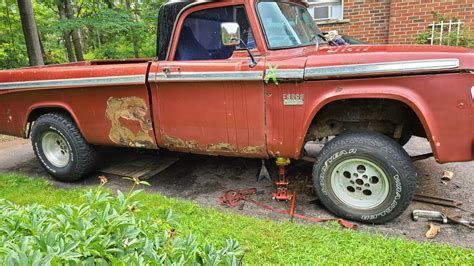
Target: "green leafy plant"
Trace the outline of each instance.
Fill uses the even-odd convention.
[[[163,196],[158,193],[140,193],[133,197],[143,205],[139,211],[134,213],[134,217],[164,226],[163,232],[179,238],[191,231],[199,243],[211,243],[220,250],[227,245],[226,239],[236,239],[243,247],[245,253],[244,264],[257,265],[291,265],[297,263],[304,265],[333,264],[352,265],[355,261],[360,264],[390,265],[394,264],[461,265],[473,265],[474,257],[474,250],[470,249],[432,243],[422,243],[409,240],[403,237],[394,238],[371,232],[355,232],[351,230],[341,230],[339,225],[304,225],[299,223],[277,222],[239,214],[232,211],[224,211],[220,209],[202,207],[190,201]],[[21,206],[37,203],[50,207],[56,207],[59,202],[76,205],[87,204],[87,198],[82,196],[89,190],[81,186],[74,188],[59,188],[42,178],[0,173],[0,196]],[[200,250],[204,250],[206,245],[199,245]],[[0,264],[5,261],[2,256]],[[175,225],[178,220],[180,226]]]
[[[431,28],[425,32],[418,35],[417,40],[418,44],[431,44],[431,38],[433,38],[433,43],[437,45],[462,46],[461,47],[472,47],[472,37],[470,32],[461,26],[459,33],[458,35],[457,30],[457,24],[453,25],[454,29],[450,33],[447,29],[448,26],[447,21],[452,20],[450,21],[456,22],[459,20],[455,17],[447,17],[443,16],[436,12],[432,12],[434,19],[434,23],[438,24],[439,23],[444,22],[445,24],[442,37],[441,35],[441,31],[439,27],[436,27],[434,32],[432,35],[432,30]]]
[[[0,200],[0,263],[4,265],[107,265],[111,264],[128,265],[140,265],[171,264],[184,265],[199,264],[212,265],[225,264],[236,265],[242,253],[238,244],[232,240],[227,240],[223,248],[218,249],[208,243],[200,244],[193,235],[181,233],[175,216],[170,209],[162,219],[144,218],[140,219],[134,216],[142,205],[134,199],[141,191],[132,191],[127,195],[119,191],[116,196],[100,188],[96,190],[89,190],[86,195],[87,203],[79,205],[61,204],[57,207],[47,208],[37,204],[21,206],[5,200]]]
[[[79,30],[82,49],[85,60],[131,58],[138,57],[147,58],[155,56],[157,12],[166,1],[162,0],[126,1],[92,1],[88,0],[70,1],[74,12],[72,19],[61,19],[57,5],[65,1],[39,0],[41,1],[33,1],[33,8],[44,57],[46,64],[65,63],[69,61],[64,33],[73,30]],[[6,69],[29,66],[27,52],[17,2],[12,0],[4,0],[0,6],[0,69]],[[73,58],[76,52],[72,51]]]
[[[132,181],[132,186],[130,190],[129,194],[133,192],[135,188],[141,185],[148,186],[152,186],[148,183],[150,182],[140,180],[138,177],[124,177],[123,179],[127,180]]]

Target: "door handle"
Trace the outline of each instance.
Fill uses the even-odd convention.
[[[181,72],[181,71],[180,67],[174,67],[166,66],[162,68],[162,70],[164,74],[165,77],[167,78],[169,74],[171,74],[172,69],[173,70],[177,70],[177,72]]]

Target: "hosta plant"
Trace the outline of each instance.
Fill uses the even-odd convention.
[[[114,196],[108,192],[101,189],[91,190],[87,193],[87,203],[79,206],[63,204],[53,208],[47,208],[40,205],[20,206],[4,200],[0,200],[0,265],[164,265],[217,265],[221,264],[232,265],[238,264],[242,256],[241,249],[235,241],[228,240],[223,248],[219,249],[207,243],[203,244],[190,234],[180,233],[173,213],[169,210],[163,219],[145,218],[138,218],[134,215],[140,208],[140,203],[133,199],[141,191],[133,191],[127,194],[119,192]]]

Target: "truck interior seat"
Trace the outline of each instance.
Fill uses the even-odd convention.
[[[183,26],[180,36],[179,40],[179,44],[176,51],[175,60],[181,61],[186,60],[207,60],[212,59],[212,55],[206,48],[201,45],[194,35],[191,29],[187,26]]]

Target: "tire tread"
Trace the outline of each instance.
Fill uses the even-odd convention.
[[[369,132],[345,132],[326,144],[317,157],[313,167],[313,178],[316,191],[318,191],[319,181],[317,181],[318,177],[318,167],[336,150],[356,145],[363,146],[368,145],[374,147],[380,147],[386,155],[386,159],[390,158],[397,167],[400,177],[404,176],[403,181],[403,187],[402,196],[403,200],[398,201],[399,205],[390,213],[383,217],[378,218],[369,222],[378,223],[384,223],[397,217],[405,211],[409,205],[415,194],[416,188],[416,182],[417,172],[409,156],[403,148],[393,140],[385,135]],[[335,206],[331,206],[327,201],[322,199],[324,205],[339,216],[347,217],[347,214],[343,212]],[[323,195],[317,195],[321,197]]]
[[[33,138],[36,133],[35,130],[39,124],[55,125],[58,124],[65,129],[67,136],[70,137],[72,141],[71,145],[73,145],[76,151],[75,156],[76,163],[74,168],[67,177],[61,176],[55,176],[54,173],[51,173],[55,178],[61,181],[75,181],[84,177],[95,169],[97,158],[97,153],[95,147],[88,143],[84,138],[75,123],[70,117],[69,115],[62,113],[49,113],[41,116],[35,122],[33,129]],[[33,149],[37,157],[39,156],[33,142]]]

